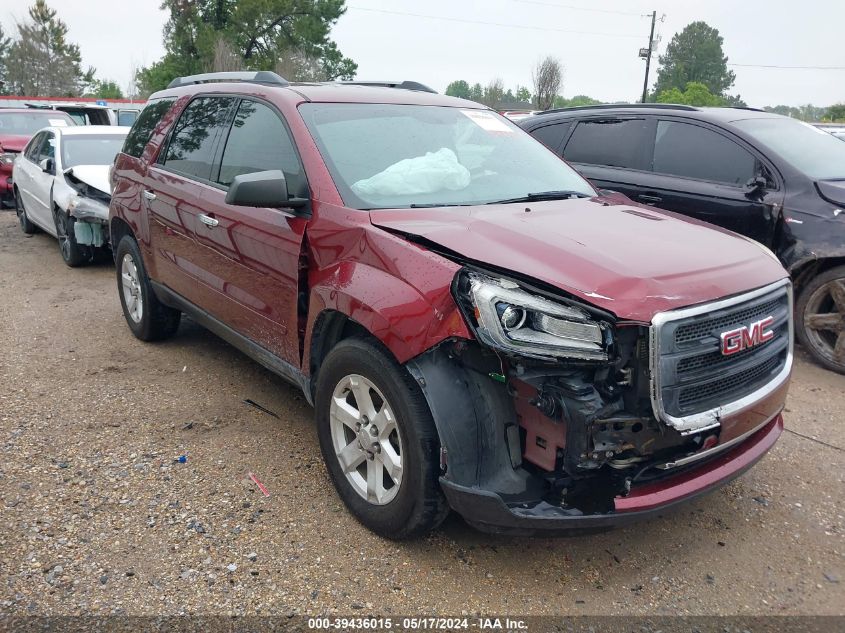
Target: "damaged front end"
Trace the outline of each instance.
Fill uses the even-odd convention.
[[[108,224],[109,205],[111,198],[110,194],[97,189],[74,175],[72,168],[65,173],[65,178],[71,189],[65,202],[67,212],[76,219],[73,226],[77,243],[81,245],[88,245],[96,247],[108,246],[109,237]]]
[[[619,321],[614,315],[538,287],[478,270],[465,269],[455,278],[453,293],[478,341],[449,340],[407,364],[426,396],[442,439],[442,486],[452,506],[476,527],[490,531],[522,533],[566,532],[574,528],[602,529],[710,488],[736,476],[762,456],[777,437],[791,358],[790,293],[783,283],[767,290],[768,294],[750,300],[773,312],[772,331],[776,342],[765,350],[773,373],[730,386],[729,392],[716,393],[707,357],[698,355],[701,345],[671,349],[669,361],[655,357],[655,330],[652,324]],[[655,407],[657,389],[669,393],[671,380],[656,380],[662,366],[677,360],[695,368],[689,376],[675,366],[670,374],[688,385],[699,379],[707,396],[693,403],[686,397],[683,411],[674,417]],[[699,482],[690,480],[692,470],[722,460],[742,448],[726,471],[707,471]],[[711,321],[721,328],[726,316],[703,311],[692,317],[698,330],[705,331]],[[722,403],[750,397],[757,406],[753,415],[722,407]],[[721,370],[744,379],[745,365],[721,366]],[[749,313],[749,304],[729,307],[741,320]],[[739,443],[753,435],[757,439],[751,452]],[[659,492],[640,502],[630,501],[646,490]],[[688,327],[678,320],[671,327]],[[721,404],[712,407],[714,394]]]

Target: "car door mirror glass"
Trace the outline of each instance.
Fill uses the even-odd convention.
[[[300,198],[291,198],[288,193],[285,175],[281,170],[269,170],[245,174],[241,174],[234,177],[227,193],[225,200],[227,204],[242,206],[256,207],[287,208],[304,206],[308,200]]]
[[[45,158],[39,162],[39,166],[44,173],[53,174],[54,172],[54,163],[53,159],[49,158]]]

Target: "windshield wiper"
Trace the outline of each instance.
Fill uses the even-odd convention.
[[[445,207],[468,206],[472,206],[471,204],[463,203],[448,203],[436,202],[434,203],[428,203],[410,204],[408,208],[430,208]]]
[[[485,203],[488,204],[502,204],[539,201],[568,199],[575,198],[586,198],[593,197],[580,191],[568,190],[557,190],[553,191],[547,191],[543,192],[529,193],[524,196],[501,200]]]

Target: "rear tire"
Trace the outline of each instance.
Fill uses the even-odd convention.
[[[132,236],[126,235],[121,239],[116,252],[116,274],[119,295],[124,316],[130,329],[137,338],[144,341],[162,340],[171,337],[178,329],[181,317],[181,312],[160,302],[156,296],[146,272],[138,244]]]
[[[53,211],[54,221],[61,255],[65,263],[70,267],[78,267],[90,261],[92,254],[92,247],[78,244],[75,234],[74,227],[76,220],[64,211],[54,206]]]
[[[836,266],[809,280],[802,289],[796,303],[796,333],[799,341],[818,363],[831,370],[845,374],[845,266]]]
[[[14,193],[16,212],[21,230],[25,235],[32,235],[37,231],[37,227],[29,220],[21,197],[19,191],[15,188]]]
[[[362,339],[345,339],[330,351],[320,368],[315,397],[315,414],[321,450],[330,476],[340,497],[353,515],[365,526],[377,534],[392,539],[408,539],[420,536],[437,527],[448,513],[448,507],[439,486],[439,440],[429,408],[419,387],[408,372],[385,351]]]

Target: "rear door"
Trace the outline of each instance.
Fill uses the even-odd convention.
[[[300,254],[307,218],[288,209],[244,207],[226,204],[225,199],[229,187],[236,175],[268,170],[281,170],[285,175],[290,196],[310,197],[303,167],[283,117],[272,105],[261,101],[244,98],[239,103],[213,176],[217,186],[203,191],[204,215],[194,227],[199,250],[196,262],[204,279],[217,280],[218,295],[213,312],[241,333],[295,366],[300,364],[298,317]]]
[[[206,309],[213,308],[216,295],[222,288],[224,281],[216,277],[209,277],[202,261],[205,251],[199,248],[193,237],[198,217],[207,212],[203,197],[206,191],[216,187],[211,176],[221,138],[227,130],[237,99],[229,96],[200,96],[193,99],[184,109],[170,131],[169,136],[155,163],[151,164],[145,176],[142,197],[149,213],[150,238],[157,280],[195,304]]]
[[[23,155],[16,161],[13,174],[14,181],[17,187],[23,203],[28,213],[29,219],[38,223],[36,204],[33,192],[35,181],[36,172],[41,170],[37,163],[41,145],[43,144],[46,132],[39,132],[29,142],[24,149]]]
[[[562,156],[598,188],[615,190],[633,198],[639,194],[639,183],[644,172],[649,169],[649,161],[655,121],[646,117],[636,116],[596,116],[579,120],[566,143]]]
[[[700,219],[732,230],[766,244],[771,244],[777,214],[782,196],[773,172],[753,150],[717,128],[696,122],[661,117],[657,122],[650,173],[644,174],[637,180],[640,188],[633,199]],[[767,186],[757,191],[748,186],[749,181],[758,176],[765,177]]]

